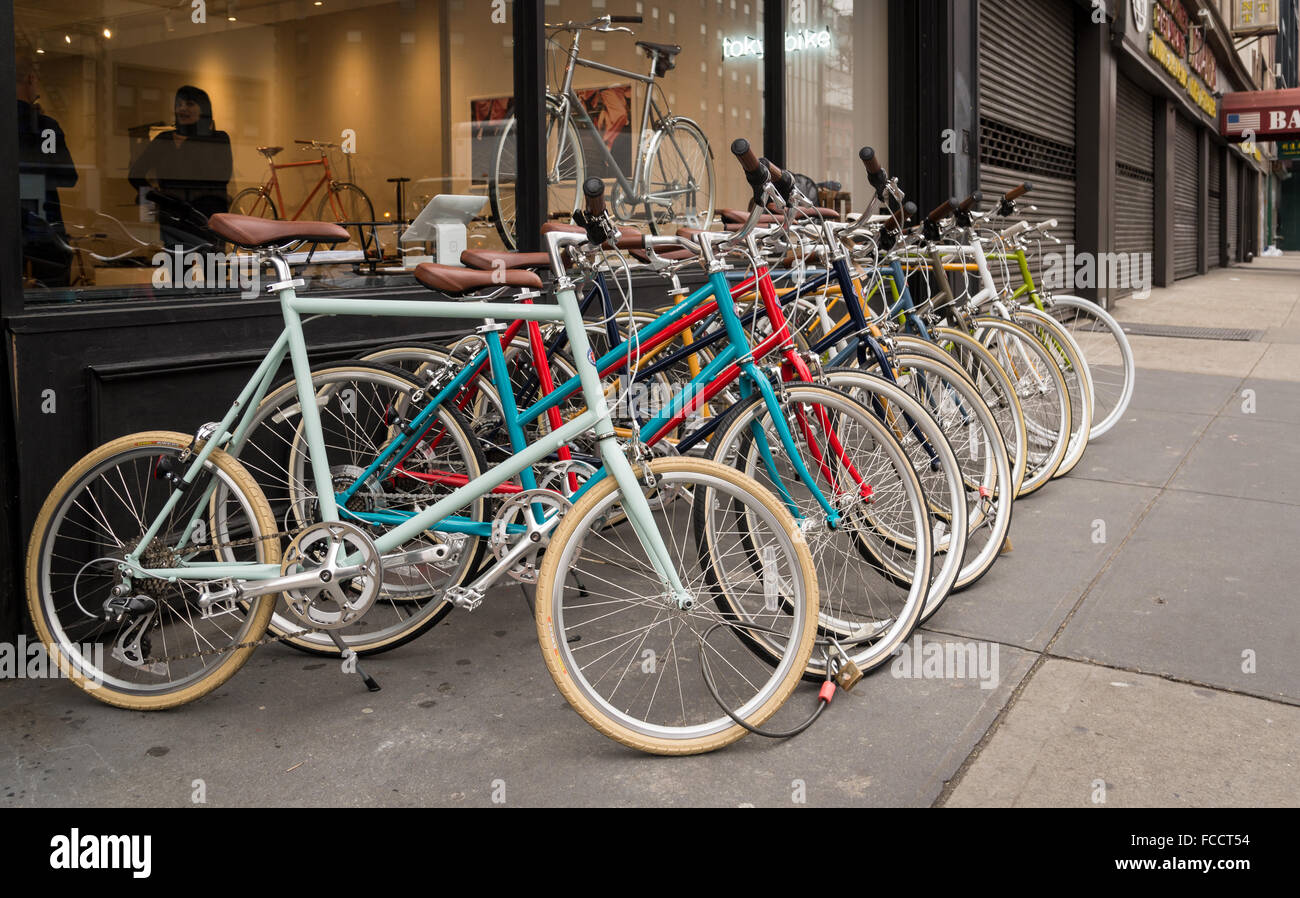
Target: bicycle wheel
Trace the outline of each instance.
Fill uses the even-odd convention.
[[[978,318],[975,323],[977,340],[988,347],[1001,368],[1012,378],[1024,415],[1026,430],[1026,474],[1019,496],[1030,495],[1048,483],[1066,455],[1071,433],[1071,409],[1068,391],[1063,374],[1051,354],[1031,333],[1018,325],[999,318]]]
[[[354,489],[346,503],[339,503],[341,518],[364,527],[376,538],[392,525],[368,524],[347,512],[402,518],[439,500],[458,485],[481,474],[486,466],[478,445],[459,414],[447,405],[439,408],[422,439],[388,479],[381,481],[373,475],[361,481],[369,465],[417,412],[413,396],[420,388],[399,370],[372,363],[352,362],[325,366],[312,372],[325,447],[336,494]],[[446,543],[452,551],[445,559],[386,567],[381,592],[370,611],[359,621],[338,631],[347,645],[360,654],[373,654],[405,644],[438,623],[453,607],[442,599],[447,588],[460,584],[471,575],[484,551],[484,538],[468,534],[426,533],[402,546],[406,552]],[[267,495],[281,533],[292,534],[320,520],[295,380],[291,379],[270,392],[258,407],[237,455]],[[306,633],[286,641],[309,653],[337,655],[338,649],[326,633]],[[304,628],[281,604],[269,628],[277,634],[293,633]],[[485,520],[485,499],[471,502],[461,513],[477,521]]]
[[[945,327],[931,329],[931,335],[939,346],[976,387],[982,399],[997,421],[1012,463],[1012,474],[1016,498],[1023,494],[1023,486],[1028,466],[1028,444],[1027,427],[1023,408],[1014,383],[986,347],[964,330]]]
[[[1131,346],[1119,322],[1097,304],[1076,296],[1052,296],[1045,310],[1066,328],[1079,345],[1087,362],[1094,389],[1094,418],[1089,438],[1094,439],[1108,432],[1123,416],[1132,398],[1135,378],[1135,362]]]
[[[466,347],[446,347],[433,344],[394,344],[359,357],[359,361],[371,362],[403,369],[415,382],[425,386],[427,395],[432,398],[477,355]],[[481,375],[470,380],[452,400],[456,409],[464,418],[472,433],[480,436],[480,442],[492,445],[504,432],[504,416],[500,398],[489,376]]]
[[[1031,332],[1052,356],[1065,379],[1071,406],[1071,435],[1065,456],[1053,477],[1060,478],[1069,473],[1081,460],[1089,441],[1094,409],[1093,388],[1088,367],[1081,350],[1071,335],[1050,316],[1032,307],[1016,309],[1013,314],[1016,322]]]
[[[353,236],[347,245],[361,249],[367,259],[378,259],[383,256],[375,224],[375,215],[372,202],[362,189],[353,183],[339,182],[332,185],[323,197],[316,211],[317,220],[347,222],[345,229]]]
[[[571,117],[566,121],[555,102],[547,97],[547,217],[567,217],[579,207],[579,189],[585,178],[585,164],[578,131]],[[512,116],[503,125],[488,186],[488,194],[496,227],[506,249],[513,250],[517,247],[516,232],[516,188],[518,168],[518,155],[516,133],[516,121]]]
[[[936,612],[956,584],[963,567],[970,532],[968,494],[963,470],[949,440],[928,408],[908,394],[901,386],[857,369],[838,368],[825,372],[825,384],[844,392],[875,414],[885,425],[906,453],[920,481],[929,512],[929,525],[932,535],[936,561],[932,566],[931,581],[920,621]]]
[[[712,220],[714,205],[714,171],[712,153],[706,137],[696,124],[687,119],[669,119],[657,133],[647,153],[645,173],[642,180],[643,194],[647,208],[650,230],[655,234],[674,234],[680,226],[707,230]]]
[[[815,560],[822,598],[820,629],[842,643],[851,658],[865,672],[888,662],[895,649],[911,635],[934,585],[936,608],[952,584],[932,584],[933,538],[923,489],[907,455],[888,429],[866,408],[837,389],[809,384],[784,384],[780,396],[782,418],[788,422],[798,453],[819,491],[840,514],[840,523],[832,529],[810,486],[801,480],[773,425],[772,414],[760,394],[746,399],[731,410],[712,440],[711,459],[742,471],[780,496],[797,515]],[[752,642],[758,651],[772,655],[767,639],[754,635]],[[808,670],[812,678],[824,671],[824,661],[816,658]]]
[[[273,219],[279,219],[278,211],[269,193],[262,188],[246,188],[235,195],[229,207],[230,213]]]
[[[37,633],[52,659],[73,683],[104,703],[137,710],[160,710],[193,701],[219,687],[243,665],[266,630],[276,597],[258,597],[221,613],[201,617],[197,602],[208,582],[134,577],[129,584],[121,579],[117,563],[138,544],[173,492],[157,475],[161,459],[177,460],[193,441],[185,434],[156,431],[123,436],[87,454],[60,479],[40,509],[29,544],[26,562],[27,604]],[[214,449],[204,466],[204,473],[168,513],[160,530],[140,558],[150,568],[176,568],[180,563],[222,560],[275,564],[280,560],[279,541],[271,536],[276,529],[270,507],[251,475],[227,453]],[[206,485],[214,482],[223,487],[223,527],[206,532],[200,505],[207,497]],[[130,601],[119,618],[109,603]],[[114,587],[128,588],[122,597],[113,596]],[[189,549],[174,549],[188,535]],[[198,511],[192,530],[184,532]]]
[[[896,384],[882,377],[875,370],[836,369],[827,373],[829,383],[847,391],[878,414],[885,412],[895,434],[906,434],[903,444],[917,465],[928,466],[928,454],[915,451],[924,448],[907,427],[906,420],[899,421],[899,410],[912,414],[907,405],[893,395],[895,391],[903,391],[906,397],[919,404],[940,429],[957,458],[961,472],[967,523],[965,554],[953,590],[961,590],[977,582],[995,563],[1009,531],[1014,500],[1013,471],[999,425],[975,386],[947,356],[939,359],[901,352],[894,357]],[[859,395],[855,377],[868,377],[867,393],[882,395],[889,401],[878,406]],[[920,622],[924,623],[938,608],[928,602]],[[935,495],[935,489],[922,478],[929,497]]]
[[[666,602],[660,580],[623,508],[624,496],[611,476],[600,481],[564,516],[552,537],[537,580],[536,623],[546,666],[565,699],[598,731],[624,744],[650,753],[680,755],[711,751],[736,741],[746,733],[711,696],[700,670],[705,656],[726,709],[752,726],[759,726],[777,711],[799,681],[814,646],[818,605],[817,579],[807,544],[778,500],[752,480],[727,467],[699,459],[662,458],[638,470],[654,524],[663,535],[678,576],[695,601],[688,610]],[[762,624],[784,649],[774,665],[752,653],[742,636],[747,620]],[[691,541],[701,522],[713,536],[710,543]],[[731,590],[724,603],[719,585],[725,580]],[[644,485],[645,469],[653,473],[654,486]],[[693,501],[670,501],[672,495],[691,496]],[[743,618],[732,609],[743,602]]]

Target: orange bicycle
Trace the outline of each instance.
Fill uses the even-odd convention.
[[[281,220],[281,210],[289,208],[284,203],[278,175],[278,170],[313,166],[322,166],[322,174],[301,204],[288,220],[299,220],[317,195],[324,191],[312,217],[316,220],[339,222],[352,234],[352,243],[363,250],[367,258],[379,258],[381,251],[376,231],[373,205],[365,192],[357,184],[336,179],[330,165],[329,150],[337,148],[337,144],[315,140],[295,139],[302,149],[320,151],[319,159],[288,163],[274,163],[274,157],[285,149],[279,146],[261,146],[256,149],[268,159],[270,169],[268,178],[261,186],[243,189],[233,199],[230,209],[232,213]]]

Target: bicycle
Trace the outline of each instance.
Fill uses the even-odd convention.
[[[1119,322],[1097,303],[1076,296],[1054,293],[1041,288],[1035,283],[1027,256],[1025,241],[1034,234],[1059,243],[1049,232],[1057,223],[1052,219],[1035,225],[1023,220],[1002,231],[998,236],[1005,246],[1001,253],[988,253],[988,259],[1016,265],[1022,284],[1011,293],[1010,300],[1029,304],[1057,320],[1076,342],[1083,354],[1093,388],[1095,412],[1088,438],[1095,439],[1110,431],[1127,410],[1133,394],[1135,378],[1135,361],[1130,343]]]
[[[924,489],[937,515],[935,541],[945,560],[935,566],[924,614],[933,614],[952,587],[971,584],[991,566],[1009,524],[1010,490],[998,486],[1010,483],[1002,438],[984,430],[993,421],[984,403],[963,385],[949,387],[948,396],[965,395],[949,411],[947,423],[970,457],[973,527],[984,538],[966,566],[962,562],[967,530],[953,525],[966,518],[966,503],[960,492],[961,476],[954,473],[947,440],[934,437],[928,413],[915,418],[895,411],[904,402],[883,396],[886,389],[873,380],[853,385],[857,398],[892,429],[895,440],[908,442],[913,467],[930,488]],[[667,329],[656,324],[654,314],[641,327],[633,361],[637,378],[670,376],[670,381],[691,381],[707,371],[730,371],[725,367],[710,367],[716,359],[713,347],[730,343],[733,335],[716,300],[700,305],[700,292],[687,296],[674,272],[678,264],[695,260],[701,248],[664,249],[675,244],[660,237],[642,241],[638,234],[639,249],[623,238],[618,242],[673,279],[672,294],[679,302],[662,313],[678,320]],[[784,379],[795,384],[811,381],[836,383],[833,369],[814,375],[799,355],[782,345],[789,335],[781,306],[799,293],[795,289],[778,300],[767,266],[760,263],[752,275],[729,289],[733,302],[756,296],[753,310],[742,315],[738,321],[758,361],[775,354],[781,358]],[[696,412],[704,411],[726,393],[731,376],[697,382],[707,388],[701,398],[659,419],[663,431],[647,424],[641,435],[649,446],[655,445]],[[675,452],[689,452],[710,442],[707,451],[714,458],[713,434],[728,430],[715,408],[712,417],[671,442]],[[535,264],[534,254],[486,253],[465,253],[466,263],[483,268]],[[415,347],[397,347],[367,356],[372,359],[431,359],[439,366],[448,354]],[[609,302],[604,277],[598,271],[584,305],[602,296],[603,328],[615,329],[615,314]],[[555,360],[553,343],[531,356],[532,368],[543,373]],[[786,202],[792,197],[778,168],[767,163],[772,185]],[[776,234],[753,229],[745,239],[752,259],[762,255],[755,238],[776,239]],[[468,390],[476,381],[462,366],[483,365],[481,352],[477,360],[467,357],[456,365]],[[602,375],[608,375],[624,362],[616,352],[598,361]],[[727,399],[732,404],[765,406],[758,396],[745,400],[738,396]],[[753,228],[744,221],[756,213],[737,213],[736,230]],[[736,437],[723,435],[717,445],[736,450]],[[855,657],[854,662],[869,668],[880,656]],[[683,346],[665,354],[664,349],[679,336]],[[761,223],[777,222],[777,217],[758,213]],[[783,479],[794,484],[800,477],[787,471]],[[934,355],[950,366],[952,360],[935,349]],[[889,379],[894,377],[892,366],[885,369]],[[813,280],[806,287],[813,290],[819,282]],[[872,352],[885,353],[877,344]],[[943,537],[949,527],[955,535]]]
[[[650,58],[650,72],[644,75],[578,56],[582,31],[634,33],[620,23],[642,24],[643,16],[604,16],[585,23],[570,22],[545,25],[552,37],[564,31],[573,33],[560,90],[546,95],[547,176],[548,215],[565,219],[579,207],[579,190],[586,177],[587,164],[579,127],[592,134],[600,134],[572,84],[576,65],[632,79],[646,86],[637,135],[638,152],[630,178],[601,138],[593,141],[605,170],[613,172],[614,190],[612,204],[617,220],[633,221],[636,207],[645,206],[644,219],[653,234],[673,233],[679,225],[707,229],[713,216],[714,175],[712,150],[700,126],[688,118],[674,115],[655,99],[656,81],[675,67],[674,57],[681,51],[681,46],[642,41],[635,42]],[[514,117],[504,123],[489,184],[489,200],[498,231],[507,250],[517,247],[515,193],[518,168]]]
[[[1003,368],[1015,376],[1026,399],[1038,396],[1035,406],[1042,406],[1053,367],[1059,375],[1069,413],[1064,431],[1056,428],[1049,410],[1046,416],[1036,413],[1027,416],[1030,442],[1041,450],[1034,455],[1042,462],[1021,491],[1028,494],[1050,478],[1064,476],[1082,459],[1089,437],[1093,412],[1093,393],[1088,367],[1076,342],[1054,319],[1035,308],[1003,301],[1009,291],[1000,291],[993,278],[982,241],[975,233],[975,221],[989,217],[969,212],[979,195],[973,194],[963,202],[947,201],[932,213],[932,222],[952,216],[951,230],[959,239],[953,244],[930,242],[925,270],[932,271],[940,290],[937,306],[956,327],[974,336],[994,353]],[[946,275],[949,270],[965,272],[974,267],[976,291],[966,287],[959,298]],[[1014,198],[1032,187],[1026,182],[1008,193],[995,209],[1014,208]]]
[[[142,710],[172,707],[203,696],[230,679],[264,637],[279,593],[304,632],[337,632],[366,615],[383,585],[386,570],[446,558],[452,549],[446,541],[404,552],[407,542],[430,532],[482,532],[495,524],[454,514],[591,429],[608,476],[590,478],[575,501],[532,493],[521,506],[512,549],[473,585],[481,590],[554,539],[560,551],[547,554],[537,578],[536,622],[547,668],[566,698],[599,732],[645,751],[680,755],[722,748],[774,714],[798,682],[813,651],[818,613],[818,583],[806,542],[779,500],[736,470],[697,459],[629,460],[615,439],[598,377],[584,350],[575,354],[588,410],[501,464],[465,480],[420,510],[394,516],[377,539],[362,524],[384,523],[383,514],[351,510],[346,495],[336,495],[302,329],[302,315],[431,316],[486,320],[485,331],[495,361],[500,361],[499,318],[563,322],[575,349],[587,349],[572,283],[561,278],[553,305],[467,301],[407,301],[299,296],[283,251],[302,242],[340,243],[349,237],[336,223],[278,222],[226,214],[209,220],[215,232],[273,267],[286,327],[221,421],[201,428],[193,437],[157,432],[125,436],[90,453],[61,478],[39,513],[27,556],[28,603],[38,634],[71,681],[105,703]],[[286,355],[292,363],[318,519],[292,535],[284,551],[266,496],[234,455]],[[428,265],[422,280],[454,296],[482,289],[531,299],[541,295],[536,275],[445,274]],[[420,426],[393,418],[391,437],[373,463],[400,463],[419,438]],[[549,234],[552,257],[604,235]],[[698,545],[664,535],[684,512],[693,517]],[[784,649],[776,665],[755,655],[748,643],[760,628],[769,646]],[[708,687],[680,667],[712,657]],[[661,662],[646,676],[642,651],[656,651]],[[461,587],[448,597],[472,602],[472,591]],[[612,584],[606,574],[617,569],[631,582]]]
[[[302,150],[317,150],[320,154],[319,159],[275,164],[274,159],[285,148],[278,146],[258,146],[257,151],[268,159],[269,171],[266,180],[259,186],[246,188],[235,195],[229,210],[233,214],[282,220],[281,212],[290,208],[284,203],[278,172],[282,170],[320,166],[323,172],[302,202],[287,220],[299,221],[319,192],[322,196],[314,211],[314,219],[341,223],[353,232],[355,240],[367,259],[380,258],[382,254],[375,225],[374,207],[367,194],[351,180],[341,181],[336,178],[330,164],[329,151],[338,148],[338,144],[312,139],[294,139]]]

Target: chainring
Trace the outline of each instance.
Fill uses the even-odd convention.
[[[346,627],[360,619],[372,606],[380,593],[383,581],[382,559],[367,533],[355,525],[339,521],[313,524],[299,533],[288,546],[281,564],[281,576],[289,576],[309,572],[319,573],[319,585],[284,591],[283,595],[289,611],[308,627],[327,630]]]
[[[493,520],[489,546],[498,561],[503,561],[521,540],[528,540],[534,548],[517,559],[506,573],[518,582],[535,583],[538,571],[537,560],[539,554],[547,546],[557,518],[572,508],[572,502],[554,490],[537,489],[523,491],[511,496],[500,505]],[[544,523],[538,524],[533,511],[535,506],[540,506]],[[509,532],[512,526],[526,528]]]

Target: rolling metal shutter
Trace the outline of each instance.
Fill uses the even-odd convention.
[[[1242,175],[1239,185],[1242,193],[1240,227],[1240,251],[1244,259],[1256,251],[1256,238],[1259,212],[1258,208],[1259,182],[1257,170],[1249,163],[1242,161]]]
[[[1075,137],[1075,5],[1065,0],[979,0],[979,123],[980,189],[988,202],[1027,179],[1034,189],[1021,200],[1022,208],[1033,204],[1038,210],[1024,215],[1034,222],[1054,217],[1059,222],[1054,234],[1064,245],[1074,241],[1076,164]]]
[[[1223,188],[1222,152],[1219,146],[1211,142],[1208,164],[1208,207],[1207,212],[1208,224],[1207,267],[1221,266],[1223,262],[1221,249]]]
[[[1237,261],[1238,243],[1239,199],[1240,163],[1230,152],[1227,159],[1226,198],[1227,261],[1227,265]]]
[[[1154,250],[1154,142],[1153,101],[1151,96],[1121,74],[1117,82],[1116,127],[1115,252],[1126,254],[1138,253],[1151,254]],[[1132,292],[1132,288],[1111,287],[1111,298],[1116,299]]]
[[[1199,142],[1195,124],[1178,115],[1175,130],[1174,214],[1174,263],[1175,279],[1196,275],[1199,259]]]

